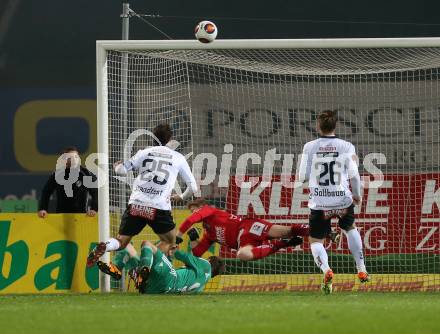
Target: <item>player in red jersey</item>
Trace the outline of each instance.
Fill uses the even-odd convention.
[[[289,226],[277,225],[262,219],[254,218],[241,218],[226,211],[207,205],[203,199],[198,199],[188,204],[188,208],[192,211],[192,215],[185,220],[180,227],[177,236],[181,240],[182,235],[191,228],[192,225],[199,222],[203,222],[204,233],[200,241],[192,243],[192,251],[194,255],[201,256],[215,242],[233,249],[237,250],[237,258],[244,261],[260,259],[276,252],[280,249],[291,246],[297,246],[303,242],[302,237],[309,235],[309,230],[307,225],[299,225],[293,224]]]

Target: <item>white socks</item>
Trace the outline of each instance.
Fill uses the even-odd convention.
[[[105,243],[106,245],[106,251],[108,252],[118,250],[120,247],[120,243],[117,239],[113,238],[111,238]]]
[[[348,246],[355,260],[358,272],[366,272],[366,269],[364,261],[364,257],[362,247],[362,242],[361,237],[359,232],[356,228],[346,232],[348,244]]]
[[[328,264],[328,256],[326,251],[322,243],[316,242],[312,242],[310,248],[311,246],[311,251],[313,255],[315,262],[317,265],[324,273],[330,269],[330,268]]]
[[[355,260],[358,272],[366,272],[366,267],[365,267],[362,243],[361,237],[359,232],[356,228],[346,232],[348,242],[348,246]],[[330,269],[328,262],[328,256],[326,251],[322,243],[318,242],[314,242],[310,244],[312,254],[317,265],[324,273]]]

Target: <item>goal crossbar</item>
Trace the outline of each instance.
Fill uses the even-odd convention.
[[[96,42],[97,48],[108,50],[140,50],[155,49],[159,50],[170,49],[201,49],[205,50],[210,49],[276,49],[295,48],[299,49],[312,48],[383,48],[436,47],[440,47],[440,38],[434,37],[426,37],[422,38],[367,38],[357,39],[353,38],[339,39],[249,39],[217,40],[212,43],[203,44],[196,40],[102,40]]]

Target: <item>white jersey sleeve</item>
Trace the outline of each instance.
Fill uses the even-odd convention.
[[[298,170],[295,180],[296,181],[302,183],[306,182],[309,180],[309,176],[311,171],[311,159],[309,159],[310,151],[310,143],[306,143],[303,148],[303,152],[302,153]]]
[[[198,189],[196,181],[194,177],[186,160],[184,160],[181,165],[179,171],[179,172],[187,187],[185,191],[182,193],[181,198],[184,200],[188,199],[190,196],[198,191]]]
[[[123,165],[125,168],[127,172],[131,170],[138,170],[141,168],[144,156],[144,150],[139,150],[137,153],[128,160],[126,161],[124,161]]]
[[[134,170],[138,170],[141,167],[143,159],[143,152],[144,151],[140,150],[128,160],[123,162],[116,165],[114,169],[115,173],[119,175],[125,175],[130,171]]]
[[[361,182],[358,168],[356,151],[354,145],[350,143],[350,145],[346,161],[346,168],[348,173],[348,177],[350,181],[352,192],[356,197],[360,197],[361,193]]]

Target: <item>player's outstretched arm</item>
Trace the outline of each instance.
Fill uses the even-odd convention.
[[[361,201],[361,182],[360,175],[358,170],[357,159],[357,158],[353,144],[349,154],[350,155],[347,160],[347,169],[351,187],[352,189],[353,196],[353,200],[354,204],[359,205]]]
[[[192,254],[185,252],[181,250],[176,250],[174,254],[175,258],[180,261],[184,263],[184,264],[188,266],[188,265],[191,266],[191,258],[194,257]]]
[[[199,234],[196,228],[195,229],[194,227],[189,230],[188,231],[188,236],[191,242],[191,245],[199,239]],[[179,231],[176,235],[176,244],[181,244],[179,243],[183,242],[183,233],[182,233]]]
[[[181,251],[182,250],[176,250],[176,252],[174,254],[175,258],[180,261],[184,263],[186,267],[196,269],[198,269],[198,265],[200,262],[200,258],[193,255],[193,254]]]
[[[205,234],[200,241],[199,240],[195,246],[192,245],[192,253],[194,256],[201,257],[210,247],[213,243]]]
[[[142,165],[143,155],[143,151],[139,150],[136,154],[126,161],[120,161],[122,160],[117,161],[113,164],[114,170],[115,173],[119,175],[126,175],[130,170],[134,170],[139,169]]]
[[[298,167],[297,170],[295,178],[295,182],[300,183],[304,183],[308,181],[310,173],[310,169],[311,161],[310,153],[308,148],[308,144],[304,145],[303,151],[301,155],[301,159]]]
[[[190,229],[193,225],[200,222],[204,219],[210,216],[214,211],[212,207],[208,206],[204,206],[198,210],[193,213],[188,217],[185,220],[180,226],[177,235],[181,237],[184,233]]]
[[[182,177],[187,187],[185,191],[180,195],[179,195],[182,200],[185,200],[189,198],[198,191],[198,187],[195,179],[186,160],[183,160],[180,166],[179,173]]]

